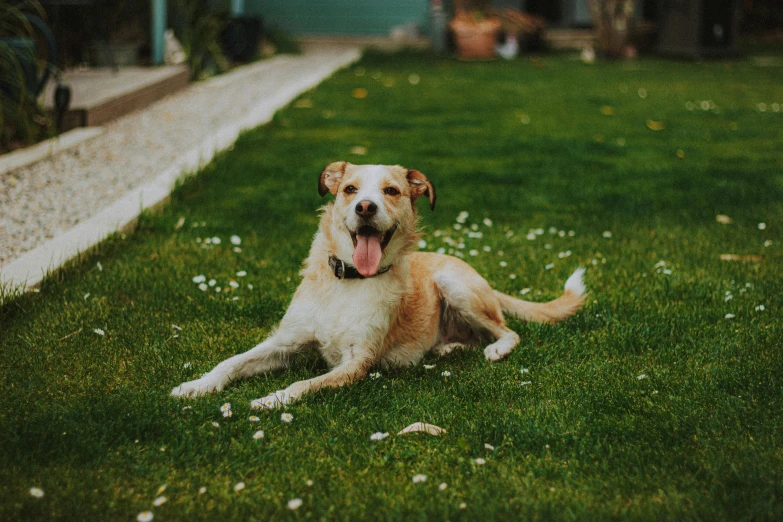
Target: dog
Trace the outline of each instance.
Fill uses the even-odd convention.
[[[354,165],[344,161],[330,164],[321,172],[318,189],[321,196],[331,193],[336,198],[321,209],[320,224],[301,272],[302,280],[278,328],[262,344],[222,362],[200,378],[173,388],[171,396],[192,397],[220,391],[232,381],[286,367],[291,355],[307,347],[315,347],[331,368],[327,373],[292,385],[251,402],[251,408],[278,408],[324,388],[336,388],[365,377],[372,367],[403,367],[417,364],[429,350],[444,355],[458,348],[476,345],[488,337],[492,342],[483,350],[487,361],[497,361],[508,355],[519,342],[519,335],[505,325],[504,312],[527,321],[555,323],[575,314],[584,304],[586,290],[583,280],[584,268],[577,269],[566,281],[564,293],[553,301],[538,303],[524,301],[494,290],[470,265],[455,257],[427,252],[416,252],[420,236],[415,200],[426,195],[433,211],[436,200],[435,186],[421,172],[399,166]]]

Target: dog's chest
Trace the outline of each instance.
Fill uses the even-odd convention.
[[[395,316],[401,295],[394,281],[389,278],[378,277],[369,279],[334,281],[326,287],[320,288],[310,297],[315,297],[305,319],[310,322],[315,339],[324,358],[332,365],[338,364],[348,357],[360,356],[368,351],[378,353]]]

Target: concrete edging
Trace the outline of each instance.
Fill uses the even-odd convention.
[[[39,246],[0,268],[0,287],[6,286],[12,290],[29,290],[39,285],[47,274],[60,268],[68,261],[87,252],[113,233],[133,229],[142,211],[154,208],[167,202],[176,183],[186,172],[194,172],[209,163],[216,154],[232,146],[241,132],[269,122],[277,110],[281,109],[302,93],[316,86],[332,74],[358,60],[361,56],[361,50],[357,48],[344,50],[333,60],[325,63],[299,78],[273,96],[264,100],[240,120],[222,127],[199,144],[179,157],[154,180],[125,194],[121,199],[71,229]],[[216,76],[216,80],[226,80]]]

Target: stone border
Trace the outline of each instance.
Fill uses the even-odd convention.
[[[334,61],[303,75],[270,98],[265,99],[240,120],[222,127],[195,147],[182,155],[169,166],[153,181],[131,191],[108,207],[71,229],[28,252],[0,268],[0,288],[5,287],[12,292],[29,290],[38,286],[46,275],[60,268],[68,261],[85,254],[111,234],[133,229],[141,212],[166,203],[176,182],[186,173],[196,171],[210,162],[217,153],[232,146],[241,132],[269,122],[277,110],[281,109],[302,93],[316,86],[333,73],[357,61],[361,56],[361,50],[357,48],[347,49],[336,56]],[[226,81],[219,75],[214,81]]]
[[[74,147],[92,138],[97,136],[103,132],[103,127],[75,128],[74,129],[29,147],[1,155],[0,156],[0,175],[1,175],[42,160],[66,150]]]

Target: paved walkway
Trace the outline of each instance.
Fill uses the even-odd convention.
[[[268,122],[277,110],[336,71],[358,59],[361,51],[357,45],[320,42],[316,45],[305,45],[303,55],[278,57],[239,68],[227,74],[196,84],[149,107],[108,124],[102,134],[76,147],[24,168],[0,175],[0,284],[33,286],[38,283],[44,273],[92,246],[109,234],[133,222],[141,210],[165,200],[178,177],[185,171],[192,170],[210,161],[214,153],[232,145],[240,131]]]

